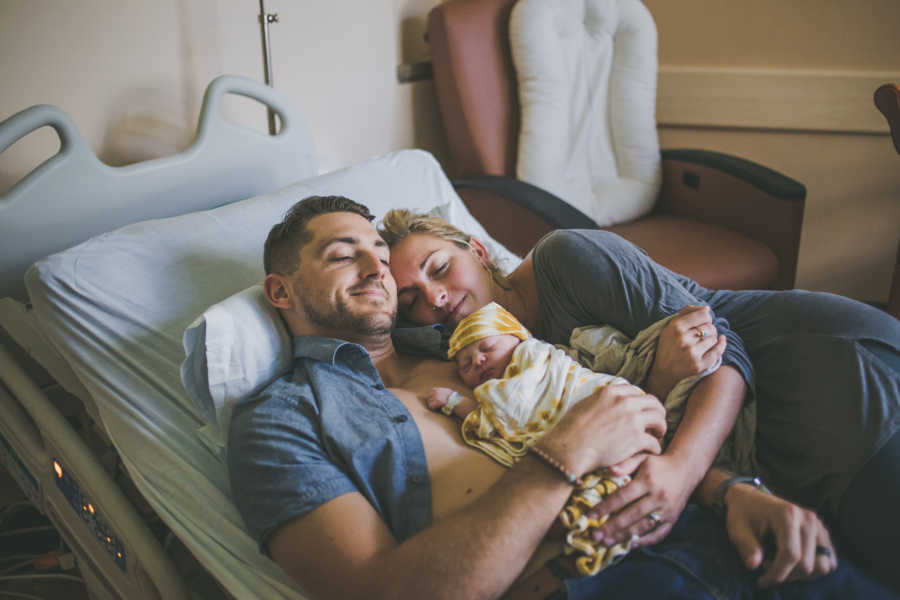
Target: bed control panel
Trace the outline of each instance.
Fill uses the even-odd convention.
[[[81,489],[76,481],[68,473],[58,459],[53,459],[52,467],[57,485],[71,506],[94,534],[104,547],[118,567],[127,574],[126,550],[120,540],[92,502]]]

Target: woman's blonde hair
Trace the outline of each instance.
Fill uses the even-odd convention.
[[[378,231],[390,248],[412,234],[426,234],[453,243],[461,248],[471,249],[471,236],[462,231],[442,218],[423,213],[414,213],[407,209],[392,209],[385,214]],[[492,256],[488,256],[485,266],[489,272],[494,282],[504,289],[510,289],[509,281],[496,264]]]

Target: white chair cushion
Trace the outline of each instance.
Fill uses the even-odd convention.
[[[661,164],[655,117],[657,63],[655,26],[649,12],[639,0],[520,0],[514,7],[510,22],[511,49],[518,81],[521,115],[516,177],[547,190],[564,199],[603,226],[632,220],[651,211],[661,184]]]

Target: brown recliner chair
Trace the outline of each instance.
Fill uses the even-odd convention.
[[[556,228],[580,227],[597,228],[593,220],[546,191],[515,179],[519,114],[516,82],[508,36],[508,20],[515,0],[451,0],[435,7],[428,16],[428,32],[438,101],[453,163],[449,170],[453,182],[471,212],[496,239],[523,256],[544,233]],[[652,213],[634,221],[607,228],[636,243],[658,262],[713,289],[788,289],[794,285],[806,189],[802,184],[759,165],[731,156],[700,150],[663,150],[663,185]]]
[[[878,88],[874,95],[874,101],[876,106],[886,118],[889,124],[894,146],[898,153],[900,153],[900,87],[896,84],[885,84]],[[887,312],[900,320],[900,247],[898,247],[898,253],[893,275],[891,287],[886,307]]]

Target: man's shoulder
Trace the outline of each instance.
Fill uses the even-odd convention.
[[[289,414],[293,420],[304,414],[315,413],[316,393],[306,374],[306,370],[295,365],[294,368],[241,399],[235,405],[231,416],[229,428],[229,443],[244,434],[250,433],[262,427],[269,427],[274,423],[283,422]]]

